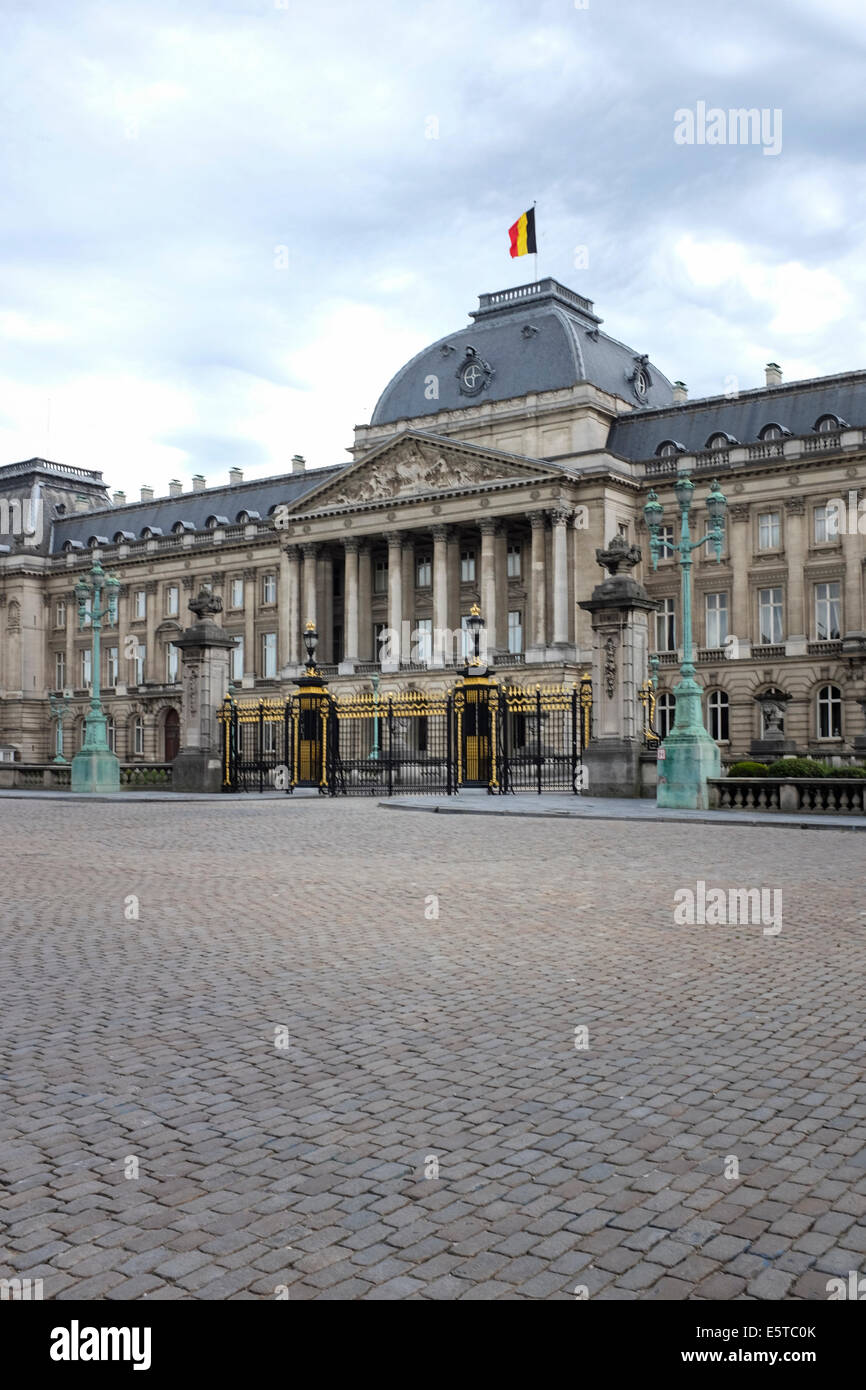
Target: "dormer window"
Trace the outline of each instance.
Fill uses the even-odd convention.
[[[782,429],[780,425],[776,423],[772,423],[763,427],[759,434],[760,441],[770,441],[779,440],[782,436]]]
[[[674,440],[664,440],[657,448],[655,452],[657,457],[665,457],[674,456],[685,451],[685,446]]]
[[[713,450],[726,448],[736,442],[733,437],[723,432],[718,432],[711,435],[706,443],[705,448]]]
[[[219,527],[228,526],[229,522],[227,517],[220,515],[211,515],[206,520],[205,525],[206,529],[213,530]]]
[[[145,526],[141,532],[141,538],[147,540],[159,537],[162,537],[163,533],[161,527],[151,527]]]
[[[193,532],[196,528],[190,523],[184,520],[180,520],[172,525],[172,534],[182,534],[185,532]]]
[[[237,515],[236,523],[245,525],[252,523],[256,523],[261,520],[260,513],[256,511],[241,510]]]
[[[833,414],[827,414],[820,417],[815,423],[814,428],[815,432],[822,433],[830,433],[836,431],[845,424],[840,418]]]

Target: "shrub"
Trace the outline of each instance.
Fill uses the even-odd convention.
[[[866,778],[866,767],[860,766],[845,766],[843,767],[835,768],[830,775],[842,778]]]
[[[742,760],[731,765],[728,770],[728,777],[763,777],[767,775],[768,769],[768,765],[759,761]]]
[[[828,770],[822,763],[806,757],[787,757],[778,760],[769,766],[765,775],[771,778],[819,778],[828,775]]]

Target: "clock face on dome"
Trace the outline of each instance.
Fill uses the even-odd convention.
[[[488,385],[494,374],[493,368],[479,356],[474,348],[468,347],[464,360],[459,367],[456,373],[461,394],[469,396],[478,395]]]

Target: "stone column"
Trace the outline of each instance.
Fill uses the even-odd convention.
[[[228,686],[230,653],[235,641],[212,619],[221,609],[221,599],[215,597],[207,585],[203,585],[199,595],[190,601],[189,607],[198,619],[172,643],[181,650],[182,700],[179,754],[172,764],[172,790],[180,792],[219,792],[221,788],[224,727],[216,717]]]
[[[497,618],[495,556],[495,540],[497,525],[493,519],[485,518],[480,522],[481,540],[481,570],[479,587],[481,612],[486,624],[485,639],[488,646],[487,658],[491,663],[496,645]]]
[[[862,633],[864,626],[862,575],[863,553],[863,543],[862,536],[859,532],[852,534],[846,529],[841,537],[845,562],[845,572],[842,598],[841,633]]]
[[[70,590],[64,595],[66,603],[65,654],[66,675],[65,686],[71,689],[77,687],[78,683],[77,675],[74,669],[75,649],[75,633],[77,628],[78,614],[77,600],[74,590]],[[10,683],[4,677],[3,688]],[[129,670],[129,662],[124,669]],[[135,668],[133,663],[132,668],[134,674]],[[140,640],[136,634],[136,641]]]
[[[403,613],[403,576],[402,567],[404,534],[400,532],[391,532],[387,534],[388,550],[388,626],[391,631],[391,650],[382,661],[383,670],[395,671],[399,670],[402,653],[401,648]]]
[[[751,533],[750,508],[748,504],[736,503],[728,507],[730,534],[729,541],[733,581],[731,631],[738,639],[737,653],[739,657],[749,657],[751,648],[752,618],[750,613],[748,576],[751,554]]]
[[[582,755],[588,778],[587,790],[591,796],[640,797],[640,757],[643,750],[643,720],[637,693],[647,676],[649,615],[657,608],[642,585],[630,576],[641,557],[641,550],[617,534],[606,548],[596,550],[596,559],[608,572],[608,576],[579,607],[591,614],[593,634],[593,738]]]
[[[461,627],[460,570],[460,556],[462,539],[460,531],[455,527],[450,527],[448,536],[447,549],[448,627],[456,631]]]
[[[362,541],[359,548],[358,565],[359,648],[359,661],[371,663],[374,659],[373,647],[371,549],[368,541]]]
[[[441,669],[445,664],[446,656],[451,654],[450,643],[446,643],[445,634],[449,631],[447,550],[449,535],[449,527],[437,524],[433,529],[433,624],[434,634],[431,666]]]
[[[568,647],[568,598],[567,529],[571,514],[570,510],[564,507],[557,507],[551,512],[553,531],[553,627],[552,640],[555,647]]]
[[[287,544],[284,549],[284,561],[286,573],[286,598],[285,613],[282,612],[282,599],[280,617],[281,637],[280,642],[283,652],[283,661],[286,666],[298,666],[301,661],[301,623],[300,610],[301,554],[300,547],[293,544]]]
[[[316,563],[319,546],[314,543],[306,543],[302,545],[303,561],[303,610],[300,616],[300,623],[301,629],[305,628],[308,622],[317,623],[317,584]]]
[[[805,500],[799,496],[793,496],[786,499],[785,548],[787,571],[786,656],[806,656],[809,621],[805,609],[805,585],[804,566],[807,558],[804,534],[805,522]]]
[[[345,538],[344,543],[344,645],[339,668],[339,674],[352,674],[359,659],[359,595],[358,590],[359,568],[358,564],[360,543],[357,538]]]
[[[498,524],[494,545],[495,558],[494,562],[496,597],[496,625],[495,632],[491,632],[490,641],[494,652],[506,653],[508,645],[508,606],[507,547],[508,543],[507,522]]]
[[[526,662],[544,661],[546,652],[546,568],[545,564],[546,534],[546,514],[542,510],[529,514],[532,531],[530,581],[530,603],[531,613],[529,632],[530,641],[527,645]]]
[[[155,634],[157,623],[157,609],[158,587],[156,581],[147,581],[144,586],[146,591],[146,621],[145,654],[143,666],[143,677],[145,681],[158,681],[162,679],[162,674],[157,672],[157,658]],[[75,685],[79,683],[76,677]]]
[[[337,655],[333,651],[333,564],[328,549],[321,545],[316,568],[317,574],[319,645],[317,654],[320,663],[332,663]]]
[[[257,588],[257,570],[253,568],[246,568],[243,573],[244,583],[244,672],[241,685],[248,688],[253,686],[258,665],[258,655],[255,650],[255,618],[258,599]]]

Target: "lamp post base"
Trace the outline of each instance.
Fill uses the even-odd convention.
[[[73,757],[71,767],[71,791],[81,793],[111,793],[120,791],[119,761],[110,751],[85,747]]]
[[[701,688],[684,666],[684,676],[675,689],[676,703],[676,724],[663,743],[658,764],[657,804],[660,808],[710,810],[708,780],[721,776],[721,760],[719,747],[703,726],[701,708]]]

